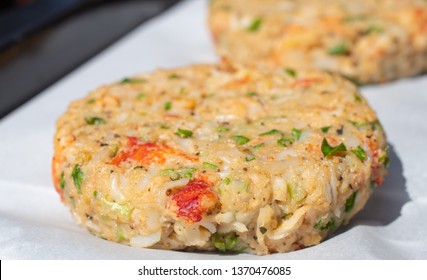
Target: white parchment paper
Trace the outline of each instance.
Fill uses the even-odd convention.
[[[202,254],[133,248],[96,238],[76,225],[66,207],[62,205],[51,183],[50,164],[53,151],[52,141],[56,120],[65,110],[70,101],[85,96],[89,90],[101,85],[136,73],[196,63],[217,62],[206,25],[206,0],[187,0],[164,14],[145,24],[8,116],[0,121],[0,259],[7,259],[427,259],[427,75],[382,85],[362,88],[363,93],[376,111],[386,130],[391,148],[391,165],[389,175],[383,185],[377,189],[366,207],[348,226],[320,245],[295,252],[265,256]]]

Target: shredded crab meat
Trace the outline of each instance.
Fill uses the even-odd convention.
[[[157,231],[149,235],[143,236],[145,235],[140,235],[131,237],[130,240],[130,244],[131,246],[144,248],[149,247],[157,243],[161,240],[161,231]]]
[[[285,237],[294,229],[300,226],[303,220],[304,216],[308,210],[308,206],[303,206],[295,211],[293,215],[289,219],[282,221],[280,225],[274,230],[272,234],[269,235],[269,239],[270,238],[274,240],[278,240]]]

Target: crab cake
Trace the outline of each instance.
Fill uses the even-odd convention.
[[[58,120],[55,138],[55,152],[52,165],[54,185],[76,220],[94,234],[109,240],[135,246],[178,250],[229,251],[262,254],[292,251],[317,244],[337,227],[348,222],[363,207],[375,188],[382,183],[388,161],[385,135],[375,114],[353,84],[339,76],[316,70],[302,71],[288,71],[252,68],[220,68],[225,66],[198,65],[172,70],[162,70],[129,78],[97,89],[84,98],[72,103],[65,114]]]
[[[213,0],[210,5],[210,14],[209,23],[218,52],[223,59],[244,64],[258,63],[272,67],[291,67],[316,68],[337,72],[360,83],[379,83],[422,73],[427,70],[427,0],[361,0],[357,1],[337,0]]]

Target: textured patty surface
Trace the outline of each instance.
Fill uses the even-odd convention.
[[[317,244],[337,227],[346,222],[363,207],[376,186],[382,183],[388,159],[384,132],[375,114],[353,84],[338,76],[318,71],[288,71],[251,68],[222,68],[218,66],[201,65],[172,70],[163,70],[141,75],[98,88],[86,97],[71,104],[66,112],[58,121],[54,140],[55,152],[52,165],[54,185],[76,220],[94,234],[106,239],[134,246],[170,249],[244,251],[259,254],[292,251]]]
[[[210,14],[209,23],[218,52],[224,59],[245,64],[259,63],[274,67],[286,66],[316,68],[337,72],[362,83],[377,83],[427,72],[427,0],[361,0],[357,1],[339,0],[213,0],[210,5]]]

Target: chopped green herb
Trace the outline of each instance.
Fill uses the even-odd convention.
[[[371,129],[374,130],[378,127],[381,131],[383,130],[382,126],[379,122],[378,120],[372,121],[368,121],[363,123],[359,122],[351,121],[350,120],[348,121],[356,127],[359,128],[367,126],[371,126]]]
[[[343,77],[352,83],[357,87],[359,87],[363,85],[363,83],[358,80],[354,77],[351,77],[343,74]]]
[[[88,100],[87,103],[88,104],[94,104],[96,101],[96,99],[92,98]]]
[[[279,130],[275,129],[272,129],[272,130],[265,132],[261,134],[258,135],[262,136],[271,135],[279,134],[283,135],[283,132]]]
[[[112,157],[115,157],[117,154],[119,150],[119,146],[120,145],[116,144],[113,149],[112,152]]]
[[[129,239],[127,235],[126,236],[126,231],[122,230],[123,229],[118,229],[117,232],[117,237],[119,241],[124,241]]]
[[[346,200],[345,207],[345,212],[349,212],[353,209],[355,202],[356,196],[358,191],[353,192],[351,196]]]
[[[61,189],[64,189],[65,187],[65,183],[64,172],[61,172],[60,179],[60,185]]]
[[[324,223],[322,220],[319,220],[314,226],[315,228],[323,231],[324,230],[328,230],[332,229],[336,227],[336,224],[334,220],[332,219],[325,224]]]
[[[191,167],[184,167],[177,169],[178,174],[183,178],[187,178],[191,179],[193,175],[193,173],[198,169]]]
[[[373,34],[374,33],[378,34],[384,32],[384,28],[380,27],[381,26],[372,25],[368,27],[363,33],[365,35]]]
[[[306,197],[307,193],[302,186],[299,185],[295,183],[291,184],[287,184],[287,191],[292,201],[296,202],[297,203],[301,201]]]
[[[297,73],[295,69],[289,68],[285,68],[284,71],[291,77],[295,78],[297,75]]]
[[[206,168],[211,169],[217,171],[219,171],[219,167],[218,166],[208,162],[203,162],[203,167]]]
[[[226,189],[232,193],[235,193],[248,192],[250,183],[250,179],[235,179],[231,180],[225,180],[220,183],[217,188],[220,195],[222,195]]]
[[[181,179],[181,177],[179,173],[174,171],[175,172],[170,173],[169,177],[172,181],[176,181],[180,179]]]
[[[143,93],[138,93],[136,97],[137,100],[140,100],[145,97],[145,94]]]
[[[384,152],[386,152],[388,154],[390,150],[390,146],[388,145],[387,145],[384,150]],[[426,1],[427,1],[427,0],[426,0]]]
[[[93,192],[93,197],[96,198],[98,197],[98,192],[96,191]]]
[[[235,187],[238,190],[242,190],[246,192],[248,192],[249,188],[250,180],[246,179],[242,179],[240,180],[233,180],[232,183]]]
[[[175,136],[176,135],[181,138],[188,138],[192,136],[193,134],[193,132],[192,131],[179,128],[177,132],[175,132]]]
[[[122,220],[126,221],[130,220],[133,209],[134,208],[131,208],[129,204],[125,203],[126,204],[121,204],[114,202],[112,202],[103,197],[100,197],[101,202],[107,207],[108,207],[111,212]]]
[[[231,181],[231,179],[227,177],[222,181],[226,184],[224,185],[229,185]]]
[[[121,83],[119,84],[128,84],[143,83],[147,81],[145,79],[133,78],[125,78],[119,82]]]
[[[81,169],[79,165],[75,164],[77,165],[74,165],[71,175],[73,181],[78,193],[81,194],[81,185],[84,179],[84,174]]]
[[[172,79],[179,79],[180,77],[180,76],[174,73],[168,76],[170,77],[167,78]]]
[[[267,232],[267,228],[266,228],[262,226],[258,228],[260,229],[258,230],[262,233],[260,234],[265,234]]]
[[[164,169],[159,172],[160,175],[164,175],[169,176],[169,178],[173,181],[175,181],[181,179],[181,177],[179,173],[174,170],[176,169]]]
[[[165,169],[160,171],[159,173],[160,175],[169,176],[169,177],[173,182],[182,178],[186,178],[191,179],[193,175],[193,173],[198,169],[191,167],[181,167],[183,168],[175,169]]]
[[[256,20],[255,18],[247,28],[248,31],[254,32],[256,31],[261,27],[262,23],[262,19],[260,18],[256,18]]]
[[[172,169],[164,169],[159,172],[160,176],[161,175],[169,176],[171,173],[175,172],[175,169],[171,168]]]
[[[370,122],[363,123],[351,121],[348,121],[356,127],[359,128],[364,126],[368,124]]]
[[[254,96],[257,96],[257,93],[255,92],[250,92],[246,95],[252,97]]]
[[[162,125],[164,124],[160,125],[160,128],[163,129],[169,129],[170,127],[166,125]]]
[[[327,127],[322,127],[321,130],[323,133],[327,133],[329,130],[331,126],[325,126]]]
[[[172,106],[171,102],[166,102],[164,106],[164,108],[167,112],[168,111],[172,108]]]
[[[186,93],[187,91],[187,89],[183,87],[182,86],[179,90],[179,94],[182,95]]]
[[[237,144],[239,145],[243,145],[247,144],[250,140],[250,139],[244,136],[240,135],[236,135],[233,137]]]
[[[252,161],[256,159],[255,155],[249,154],[251,155],[246,156],[245,159],[248,163],[249,162]]]
[[[356,149],[352,149],[351,151],[363,162],[366,158],[366,153],[364,149],[359,145]]]
[[[300,139],[302,131],[295,128],[293,128],[292,131],[292,135],[294,135],[297,139],[298,140]]]
[[[232,251],[235,249],[237,242],[238,239],[234,232],[230,232],[232,233],[220,234],[222,233],[216,233],[212,235],[211,240],[212,243],[215,248],[222,252]]]
[[[325,137],[322,142],[321,149],[322,152],[324,156],[330,156],[340,152],[344,152],[347,151],[346,146],[342,143],[335,147],[330,146]]]
[[[216,131],[219,132],[227,132],[231,129],[230,128],[222,126],[220,126],[216,128]]]
[[[354,96],[356,102],[362,102],[363,101],[362,97],[358,94],[355,93]]]
[[[258,143],[260,144],[253,145],[252,148],[254,149],[258,149],[264,146],[266,144],[262,143]]]
[[[278,140],[277,141],[277,145],[281,146],[282,147],[287,147],[287,143],[290,143],[291,144],[295,142],[295,139],[291,138],[282,138]]]
[[[329,48],[328,50],[328,54],[331,55],[344,55],[349,53],[349,51],[348,47],[344,44],[340,44]]]
[[[293,213],[287,213],[283,215],[283,219],[287,219],[293,216]]]
[[[104,124],[105,122],[105,120],[101,118],[97,117],[85,117],[84,119],[87,124],[90,125],[97,125]]]
[[[109,202],[105,201],[106,204],[110,207],[112,212],[122,219],[127,221],[130,220],[132,214],[133,208],[131,208],[129,204],[121,204],[114,202]]]
[[[384,150],[385,154],[385,155],[379,158],[379,162],[382,162],[386,168],[387,167],[390,165],[390,159],[388,155],[390,148],[388,145]]]

